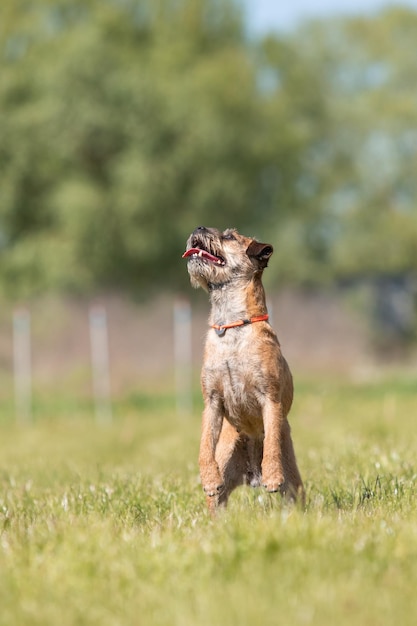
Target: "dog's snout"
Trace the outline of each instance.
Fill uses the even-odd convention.
[[[209,237],[210,233],[210,229],[202,225],[196,227],[194,231],[192,232],[192,236],[194,239],[201,240],[202,238],[206,238]]]

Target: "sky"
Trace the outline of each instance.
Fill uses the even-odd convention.
[[[276,30],[290,30],[305,19],[360,14],[370,14],[375,13],[387,6],[394,5],[407,6],[417,10],[417,0],[329,0],[241,0],[246,7],[249,29],[255,34],[262,34]]]

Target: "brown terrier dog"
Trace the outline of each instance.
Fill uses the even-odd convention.
[[[189,237],[183,257],[188,258],[188,270],[192,285],[208,291],[211,303],[210,328],[207,337],[201,379],[205,406],[202,419],[202,430],[199,459],[201,480],[209,508],[212,512],[220,505],[226,505],[230,493],[239,485],[246,484],[256,487],[262,485],[270,492],[279,491],[291,499],[304,498],[303,485],[297,465],[287,418],[293,399],[293,386],[291,372],[282,354],[277,337],[269,324],[264,290],[261,279],[273,250],[272,246],[243,236],[233,229],[224,231],[200,226]]]

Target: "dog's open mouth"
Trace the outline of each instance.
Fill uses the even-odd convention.
[[[213,263],[217,265],[223,266],[225,265],[225,261],[222,257],[213,255],[205,249],[196,247],[192,247],[185,252],[182,256],[182,258],[190,258],[197,259],[197,258]]]

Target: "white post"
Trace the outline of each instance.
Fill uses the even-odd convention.
[[[191,414],[192,410],[192,358],[191,319],[191,309],[190,304],[187,300],[179,299],[174,302],[174,343],[175,365],[176,408],[178,414]]]
[[[93,387],[96,421],[101,424],[109,424],[112,420],[110,381],[109,353],[108,344],[107,318],[105,308],[97,306],[90,308],[89,317],[91,352]]]
[[[28,423],[32,418],[32,383],[31,360],[30,316],[29,310],[23,309],[16,309],[13,315],[13,354],[14,376],[15,407],[17,420],[23,423]]]

